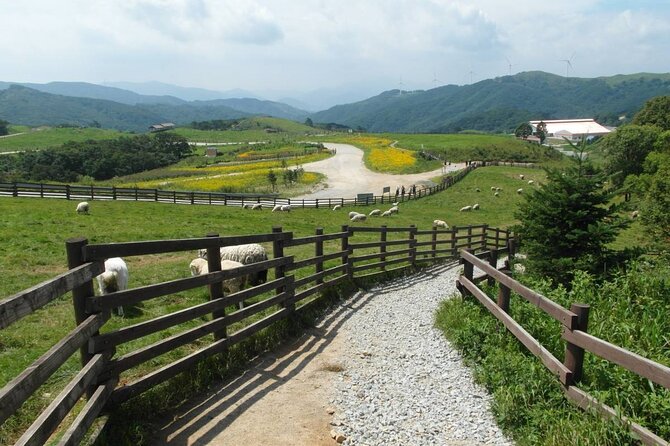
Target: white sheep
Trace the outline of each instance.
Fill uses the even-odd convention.
[[[356,222],[365,221],[367,217],[365,214],[359,214],[355,215],[350,219],[352,222]]]
[[[529,180],[528,183],[529,185],[533,185],[535,183],[534,180]]]
[[[119,257],[107,259],[104,263],[105,271],[96,277],[100,295],[104,295],[120,291],[126,290],[128,286],[129,273],[125,261]],[[123,306],[118,306],[117,311],[120,316],[124,315]]]
[[[245,209],[250,209],[251,207],[251,205],[247,203],[243,203],[245,204],[242,204],[242,208]]]
[[[478,187],[476,188],[475,189],[476,192],[481,192],[480,188]]]
[[[393,206],[397,207],[399,204],[398,202],[393,202],[392,205]]]
[[[497,188],[495,186],[491,186],[491,191],[496,191]]]
[[[635,218],[639,217],[639,210],[636,210],[631,213],[631,218],[635,219]]]
[[[370,216],[380,216],[381,214],[381,210],[379,209],[374,209],[367,215]]]
[[[386,211],[381,214],[381,217],[388,217],[392,215],[392,211],[391,213],[389,210]]]
[[[517,194],[522,194],[523,192],[523,188],[520,188],[516,190]]]
[[[222,260],[232,260],[247,265],[268,260],[268,256],[264,247],[258,244],[244,244],[242,245],[236,245],[220,247],[220,255]],[[253,287],[267,281],[267,270],[262,270],[258,272],[249,274],[249,282]],[[198,251],[199,258],[207,259],[207,249],[202,249]]]
[[[359,215],[359,213],[355,211],[352,211],[348,213],[348,218],[350,218],[350,219],[356,215]]]
[[[343,207],[339,204],[337,205],[335,205],[332,210],[335,211],[339,210]]]
[[[248,280],[247,275],[241,276],[225,280],[222,283],[224,290],[230,294],[235,293],[243,289]],[[196,276],[209,273],[207,260],[199,257],[191,261],[190,265],[191,275]],[[225,259],[221,261],[221,270],[229,270],[239,268],[244,266],[242,263]]]
[[[519,177],[521,180],[524,180],[525,176],[524,174],[520,174]]]
[[[251,209],[254,210],[262,210],[262,204],[260,203],[256,203],[252,205]]]
[[[77,205],[76,210],[76,212],[79,214],[89,214],[89,203],[87,202],[81,202]]]
[[[290,212],[291,210],[291,205],[282,205],[281,207],[281,211],[286,212]]]
[[[472,206],[473,211],[474,210],[479,210],[480,207],[478,203],[474,204]]]
[[[495,197],[497,197],[501,194],[500,193],[496,191],[494,194]]]
[[[398,206],[394,206],[392,207],[388,210],[388,211],[392,213],[393,214],[397,214],[399,213],[399,209]]]
[[[496,191],[498,192],[502,191],[502,188],[498,187],[496,187]]]
[[[436,227],[441,227],[445,229],[449,229],[449,228],[448,224],[445,221],[437,219],[433,221],[433,225]]]
[[[272,210],[272,212],[281,212],[282,210],[282,205],[275,205]]]
[[[465,206],[461,208],[460,208],[459,212],[468,212],[472,210],[472,206]]]

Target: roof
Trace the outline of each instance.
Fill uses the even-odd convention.
[[[548,135],[555,135],[561,133],[566,134],[599,135],[603,135],[609,133],[612,131],[599,124],[592,119],[568,119],[564,120],[545,120]],[[536,120],[538,121],[530,121],[530,123],[535,129],[541,121]]]

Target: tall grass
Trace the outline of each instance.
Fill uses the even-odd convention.
[[[499,423],[522,445],[620,445],[637,444],[635,438],[618,422],[608,422],[593,414],[576,408],[564,398],[558,381],[494,318],[478,303],[453,299],[442,304],[435,323],[462,352],[475,369],[477,377],[495,396],[494,410]],[[670,299],[670,268],[663,264],[632,263],[628,270],[617,275],[613,280],[602,283],[583,273],[577,274],[570,292],[561,287],[555,288],[545,281],[527,280],[527,285],[566,307],[575,301],[591,305],[589,333],[666,365],[670,365],[669,337],[670,321],[667,317]],[[607,404],[666,439],[670,438],[670,391],[654,384],[604,360],[587,353],[584,365],[584,377],[579,386]],[[510,314],[557,357],[563,358],[564,344],[560,338],[560,328],[557,323],[531,305],[513,296]]]

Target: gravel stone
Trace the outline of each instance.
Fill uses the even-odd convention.
[[[349,313],[339,331],[349,345],[342,357],[344,371],[339,374],[330,404],[335,410],[334,421],[345,438],[343,445],[483,445],[487,444],[512,445],[512,441],[504,436],[495,422],[490,410],[491,396],[479,385],[475,384],[470,370],[463,364],[461,356],[447,341],[442,333],[434,327],[434,314],[440,302],[456,294],[455,281],[462,270],[459,265],[453,263],[432,267],[414,275],[401,278],[357,294],[341,304]]]

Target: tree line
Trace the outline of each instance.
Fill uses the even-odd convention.
[[[91,140],[83,142],[69,142],[58,148],[52,148],[2,156],[0,158],[0,181],[8,182],[21,181],[43,181],[72,182],[77,181],[82,177],[90,177],[96,180],[104,180],[166,166],[174,163],[191,154],[191,149],[186,139],[172,133],[159,133],[151,135],[144,135],[97,141]]]

